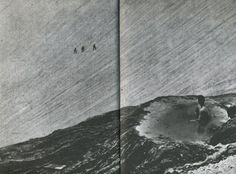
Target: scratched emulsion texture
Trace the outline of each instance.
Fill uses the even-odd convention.
[[[118,63],[117,32],[118,28],[117,23],[117,0],[111,0],[16,0],[0,0],[0,146],[3,146],[19,142],[24,141],[30,138],[44,136],[57,129],[68,127],[74,125],[91,116],[111,110],[118,109],[118,97],[119,86],[117,61]],[[82,54],[81,50],[82,45],[86,49]],[[77,54],[73,54],[75,46],[77,49]],[[93,50],[93,44],[96,44],[96,50]]]
[[[158,96],[167,95],[180,95],[193,94],[218,95],[224,93],[236,92],[236,0],[121,0],[120,4],[121,58],[121,106],[132,105],[142,103]]]

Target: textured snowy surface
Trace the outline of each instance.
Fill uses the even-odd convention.
[[[236,172],[236,155],[228,157],[224,160],[223,160],[218,163],[214,164],[210,164],[208,165],[192,171],[189,171],[188,174],[206,174],[204,173],[211,174],[235,174]]]
[[[146,1],[142,0],[121,0],[120,10],[121,8],[121,63],[121,104],[122,106],[139,104],[154,98],[157,96],[170,95],[202,94],[207,95],[218,95],[224,93],[235,92],[236,86],[235,80],[236,74],[236,26],[236,1],[230,0],[196,0],[150,0]]]
[[[119,91],[117,63],[118,59],[117,52],[117,0],[72,0],[68,1],[56,0],[22,0],[16,1],[0,0],[0,16],[1,20],[0,31],[0,146],[18,142],[34,137],[43,136],[55,130],[73,125],[91,116],[111,110],[118,109],[118,89]],[[74,47],[77,47],[78,54],[74,54]],[[81,53],[81,46],[85,46],[85,51]],[[96,44],[97,49],[93,51],[93,44]]]

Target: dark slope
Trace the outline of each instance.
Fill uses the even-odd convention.
[[[213,136],[211,139],[210,144],[215,145],[219,143],[225,144],[234,143],[236,140],[236,118],[234,118],[230,120],[224,124],[222,126]]]
[[[121,123],[122,127],[121,136],[121,167],[122,173],[159,174],[165,173],[167,169],[172,168],[173,173],[185,173],[190,170],[193,170],[202,166],[204,166],[210,163],[215,163],[230,155],[236,154],[235,152],[228,154],[227,152],[217,156],[221,148],[219,147],[214,148],[206,143],[205,142],[197,143],[190,141],[178,141],[173,137],[169,137],[165,133],[171,130],[171,127],[168,128],[158,136],[159,132],[164,130],[160,129],[160,125],[156,123],[154,118],[158,117],[158,112],[160,112],[160,120],[164,122],[166,119],[171,124],[178,126],[179,123],[179,129],[174,130],[178,136],[178,132],[185,132],[190,135],[193,129],[182,131],[181,129],[189,127],[183,126],[184,119],[192,119],[192,113],[185,109],[196,105],[196,96],[169,96],[167,97],[159,97],[151,101],[133,108],[129,108],[125,110],[121,110]],[[212,114],[215,114],[215,118],[217,121],[213,121],[213,123],[219,123],[217,118],[222,116],[220,114],[225,113],[226,105],[232,104],[236,102],[236,94],[228,94],[230,95],[225,95],[213,97],[207,97],[207,104],[211,110]],[[181,168],[187,164],[193,164],[197,163],[199,164],[187,167],[183,167],[183,170],[174,170],[177,166]],[[141,136],[140,133],[137,129],[140,125],[142,129],[146,129]],[[169,119],[170,115],[165,115],[166,112],[172,116],[173,120]],[[182,108],[182,112],[178,112],[180,108]],[[156,130],[156,135],[152,135]],[[209,142],[211,137],[210,136],[208,140]],[[220,128],[220,124],[218,128]]]
[[[0,174],[39,173],[102,173],[118,173],[119,169],[119,149],[118,124],[119,126],[118,117],[118,111],[114,111],[90,119],[75,126],[66,129],[55,131],[51,135],[41,138],[33,139],[26,142],[5,147],[0,149]]]
[[[122,173],[138,173],[142,174],[144,173],[151,174],[155,174],[164,173],[167,168],[175,166],[180,166],[188,162],[192,162],[204,160],[206,156],[213,153],[214,151],[210,151],[203,146],[190,143],[184,143],[172,141],[167,138],[165,142],[155,143],[152,140],[145,137],[139,135],[138,131],[136,130],[136,126],[140,124],[140,122],[149,111],[145,111],[145,108],[149,107],[152,103],[161,101],[162,99],[166,99],[166,97],[161,97],[144,104],[137,107],[130,108],[127,110],[121,110],[121,123],[122,127],[121,136],[121,159],[122,165],[121,167]]]
[[[129,173],[142,174],[161,174],[170,169],[176,172],[181,169],[181,173],[186,173],[190,170],[194,170],[211,163],[216,163],[226,158],[231,155],[236,155],[236,149],[229,152],[220,150],[222,147],[214,147],[206,143],[210,141],[211,137],[210,135],[207,142],[204,141],[200,143],[183,139],[175,139],[180,137],[178,133],[178,126],[181,133],[187,132],[189,135],[194,132],[194,128],[184,131],[180,129],[190,128],[184,124],[190,124],[186,120],[192,119],[193,114],[191,109],[196,106],[196,96],[168,96],[166,97],[159,97],[141,105],[122,108],[120,112],[121,129],[120,134],[121,146],[119,146],[119,111],[115,111],[94,117],[72,127],[54,132],[48,136],[42,138],[32,139],[26,142],[21,143],[5,147],[0,149],[0,174],[43,173],[81,173],[102,174],[119,173],[119,147],[121,147],[121,170],[123,174]],[[221,118],[221,114],[226,113],[226,108],[236,102],[236,94],[231,94],[213,97],[207,97],[206,103],[215,115],[214,119]],[[166,130],[160,127],[159,122],[164,123],[167,121],[175,126],[174,130],[171,125]],[[219,124],[218,127],[211,135],[218,134],[221,129]],[[232,138],[230,143],[235,142]],[[187,168],[186,164],[191,164]],[[191,165],[195,163],[199,163],[196,165]],[[216,155],[216,158],[211,158]],[[222,122],[221,124],[226,125]]]

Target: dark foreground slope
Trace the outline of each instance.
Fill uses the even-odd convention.
[[[26,142],[5,147],[0,149],[0,174],[19,174],[23,173],[38,174],[36,173],[44,174],[53,173],[51,174],[64,173],[95,173],[99,174],[110,173],[118,173],[119,169],[119,145],[118,147],[119,140],[118,127],[119,123],[118,116],[118,111],[113,111],[100,116],[95,117],[70,128],[56,131],[50,135],[42,138],[33,139]]]
[[[205,146],[198,145],[191,143],[187,143],[177,142],[167,137],[160,137],[159,142],[154,142],[154,140],[144,136],[140,136],[136,128],[141,122],[150,112],[146,110],[152,103],[159,102],[165,99],[165,98],[158,98],[152,101],[139,106],[134,108],[130,108],[126,110],[121,110],[121,123],[122,127],[121,134],[121,167],[122,173],[155,174],[160,174],[165,172],[165,170],[171,167],[184,165],[186,163],[190,162],[201,161],[205,159],[210,154],[214,153],[214,150],[209,150],[205,148]]]
[[[213,97],[207,97],[206,104],[209,108],[213,116],[213,120],[210,124],[214,125],[213,129],[210,128],[202,140],[202,135],[197,135],[197,126],[188,121],[194,118],[194,110],[197,105],[196,96],[178,96],[160,97],[144,104],[131,108],[121,110],[121,167],[122,173],[149,174],[178,173],[207,173],[202,168],[215,164],[217,169],[218,163],[230,156],[234,157],[236,152],[234,144],[213,146],[210,144],[212,135],[213,136],[221,131],[221,127],[229,119],[227,115],[227,107],[236,103],[236,94],[230,94]],[[236,142],[236,136],[231,138],[230,144]],[[215,170],[207,168],[208,172]],[[224,161],[223,166],[228,166]],[[220,172],[219,167],[216,171]],[[231,162],[236,160],[227,160]],[[225,137],[221,137],[222,141]],[[218,139],[218,143],[222,142]],[[232,170],[232,166],[228,167]]]
[[[111,112],[91,118],[75,126],[65,129],[56,131],[50,135],[42,138],[32,139],[26,142],[5,147],[0,149],[0,174],[14,174],[29,173],[36,174],[51,173],[55,174],[60,173],[75,173],[108,174],[119,173],[120,169],[119,162],[119,150],[121,153],[121,174],[145,174],[182,173],[205,173],[206,167],[213,166],[215,171],[220,169],[216,168],[219,163],[223,166],[228,166],[231,172],[231,165],[236,165],[236,144],[235,128],[228,130],[228,127],[233,127],[232,121],[227,115],[227,107],[236,103],[236,95],[232,94],[206,98],[206,104],[213,115],[213,119],[211,124],[216,126],[203,136],[198,134],[196,124],[188,121],[194,118],[194,109],[197,105],[196,96],[177,96],[159,97],[142,105],[126,107],[118,111]],[[224,136],[225,133],[234,135],[230,139],[224,140]],[[121,129],[119,132],[119,114],[120,113]],[[209,171],[214,169],[210,168]]]

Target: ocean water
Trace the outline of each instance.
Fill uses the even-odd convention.
[[[198,104],[195,97],[179,97],[172,96],[168,97],[164,97],[158,100],[152,102],[147,106],[143,108],[146,112],[143,118],[135,128],[139,136],[156,144],[158,148],[156,152],[158,157],[159,165],[159,169],[165,168],[162,172],[160,169],[159,173],[164,173],[168,174],[173,173],[203,173],[209,171],[208,173],[214,171],[220,173],[231,173],[236,170],[232,167],[230,168],[233,164],[234,155],[230,156],[230,159],[226,158],[229,148],[236,148],[235,144],[230,144],[213,146],[209,144],[211,138],[217,131],[220,127],[230,119],[227,114],[226,110],[222,106],[219,101],[211,97],[207,98],[205,104],[211,115],[211,121],[206,126],[203,132],[198,132],[198,122],[193,122],[190,120],[196,119],[195,110]],[[217,164],[220,160],[218,159],[225,160],[221,163],[228,167],[216,169]],[[200,154],[201,157],[192,161],[190,160],[186,160],[188,157],[193,159]],[[232,98],[226,98],[232,103]],[[158,154],[167,154],[165,155],[160,155]]]
[[[149,107],[145,109],[148,113],[141,122],[139,126],[135,127],[138,131],[140,136],[144,136],[151,139],[156,142],[162,141],[168,138],[177,141],[186,141],[196,143],[204,142],[208,141],[211,136],[213,135],[215,127],[219,127],[229,119],[226,110],[214,104],[217,103],[209,98],[206,102],[206,106],[209,110],[212,118],[208,125],[205,128],[204,132],[198,133],[198,122],[190,121],[196,119],[195,110],[197,106],[196,100],[192,99],[177,98],[171,97],[173,98],[167,98],[157,102],[152,103]]]

